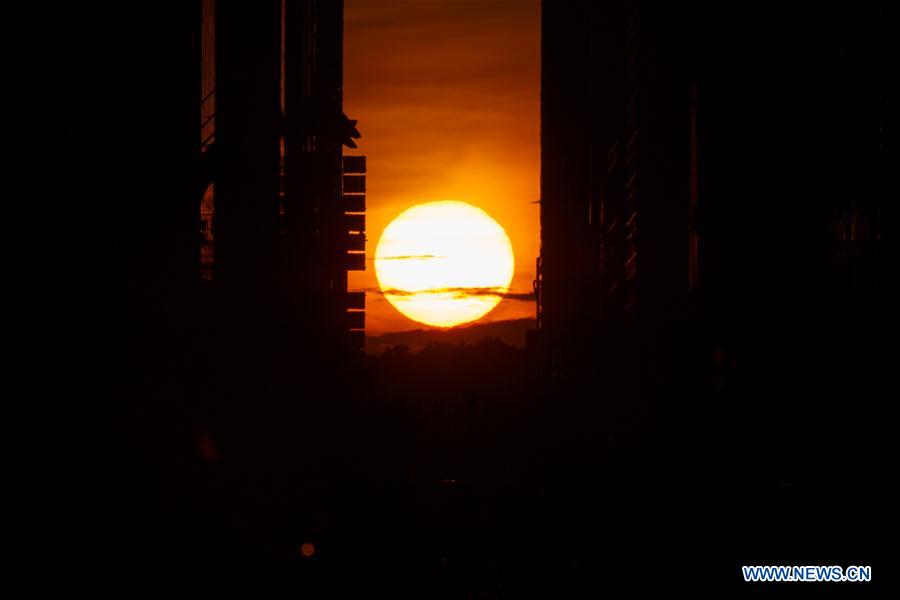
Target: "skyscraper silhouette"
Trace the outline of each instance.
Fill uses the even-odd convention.
[[[883,3],[812,5],[794,3],[751,7],[697,2],[656,4],[625,1],[543,3],[541,252],[537,282],[539,331],[533,338],[569,435],[557,463],[564,466],[587,455],[618,456],[626,471],[648,473],[664,488],[682,490],[684,497],[659,504],[684,519],[695,518],[691,535],[718,539],[714,522],[771,511],[793,521],[794,529],[771,526],[743,530],[721,543],[735,553],[784,541],[796,550],[817,548],[817,531],[828,523],[832,539],[856,548],[856,533],[888,518],[884,513],[857,516],[838,525],[797,506],[829,507],[853,497],[862,486],[883,491],[892,460],[862,449],[872,436],[884,439],[883,423],[897,423],[896,405],[884,394],[897,388],[897,295],[892,273],[897,249],[896,172],[897,83],[889,76],[897,11]],[[730,499],[700,515],[693,510],[714,493]],[[772,466],[814,463],[828,459],[805,472],[783,473]],[[867,543],[873,548],[884,540],[873,532]],[[628,456],[612,449],[628,446]]]

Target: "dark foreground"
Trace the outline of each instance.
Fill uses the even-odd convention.
[[[189,383],[135,387],[122,420],[95,441],[94,453],[68,472],[57,509],[68,515],[62,540],[31,539],[31,550],[42,562],[21,580],[27,590],[59,585],[120,597],[171,595],[327,598],[364,597],[448,598],[698,597],[718,598],[769,593],[889,594],[896,589],[897,497],[891,476],[896,466],[896,410],[889,405],[842,403],[840,389],[817,403],[787,405],[769,384],[728,383],[764,366],[716,368],[721,357],[711,359],[711,378],[684,398],[685,383],[634,408],[562,382],[551,385],[534,370],[530,354],[490,339],[472,346],[434,345],[415,355],[399,349],[357,365],[337,393],[318,385],[234,383],[227,389],[191,389]],[[739,569],[744,564],[872,565],[873,584],[744,584]],[[800,389],[803,383],[770,372],[770,383]],[[885,364],[866,370],[872,378],[891,372]],[[61,546],[72,559],[58,562]]]

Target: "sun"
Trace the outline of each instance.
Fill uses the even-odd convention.
[[[438,327],[450,327],[478,319],[493,309],[508,291],[514,270],[514,257],[510,240],[503,228],[482,209],[460,201],[437,201],[414,206],[401,213],[383,231],[375,250],[375,269],[380,288],[392,305],[411,320]]]

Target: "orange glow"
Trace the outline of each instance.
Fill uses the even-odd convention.
[[[516,258],[509,296],[482,317],[482,321],[534,317],[534,302],[519,299],[531,292],[539,246],[539,186],[540,2],[536,0],[428,0],[345,0],[344,107],[349,117],[359,120],[362,137],[358,154],[367,155],[367,204],[368,270],[350,274],[350,289],[380,290],[374,266],[376,246],[388,224],[400,213],[420,203],[453,198],[481,208],[504,227]],[[370,335],[419,327],[381,294],[368,293],[366,325]]]
[[[449,327],[478,319],[493,309],[508,290],[514,271],[513,250],[505,230],[483,210],[460,201],[442,201],[417,205],[403,212],[384,229],[375,253],[376,275],[384,295],[401,313],[418,322],[440,327]]]
[[[311,558],[315,553],[315,545],[309,542],[307,542],[302,544],[301,549],[301,553],[303,557],[307,558]]]

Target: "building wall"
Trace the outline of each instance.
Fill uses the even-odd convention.
[[[541,329],[551,381],[566,393],[633,412],[646,410],[663,428],[687,423],[710,411],[732,411],[733,427],[751,434],[750,422],[738,424],[741,401],[781,411],[794,424],[834,388],[828,381],[861,381],[862,373],[839,358],[860,350],[882,357],[896,351],[875,323],[895,328],[896,316],[885,300],[895,297],[885,284],[896,237],[896,214],[887,199],[897,191],[888,163],[896,120],[886,103],[897,94],[889,77],[891,9],[882,4],[819,6],[743,6],[687,2],[657,6],[642,2],[543,4]],[[675,401],[672,394],[694,398],[687,404]],[[821,371],[822,364],[843,366]]]
[[[599,354],[622,348],[626,333],[652,328],[684,308],[688,290],[687,270],[689,197],[690,101],[691,80],[685,61],[686,20],[681,14],[624,3],[544,5],[542,105],[542,322],[553,361],[571,373],[584,369]]]
[[[216,155],[218,163],[216,170],[216,214],[214,222],[218,267],[223,287],[248,294],[254,287],[270,285],[278,226],[277,198],[279,182],[280,72],[280,2],[276,0],[248,4],[233,2],[218,2],[216,6]]]

